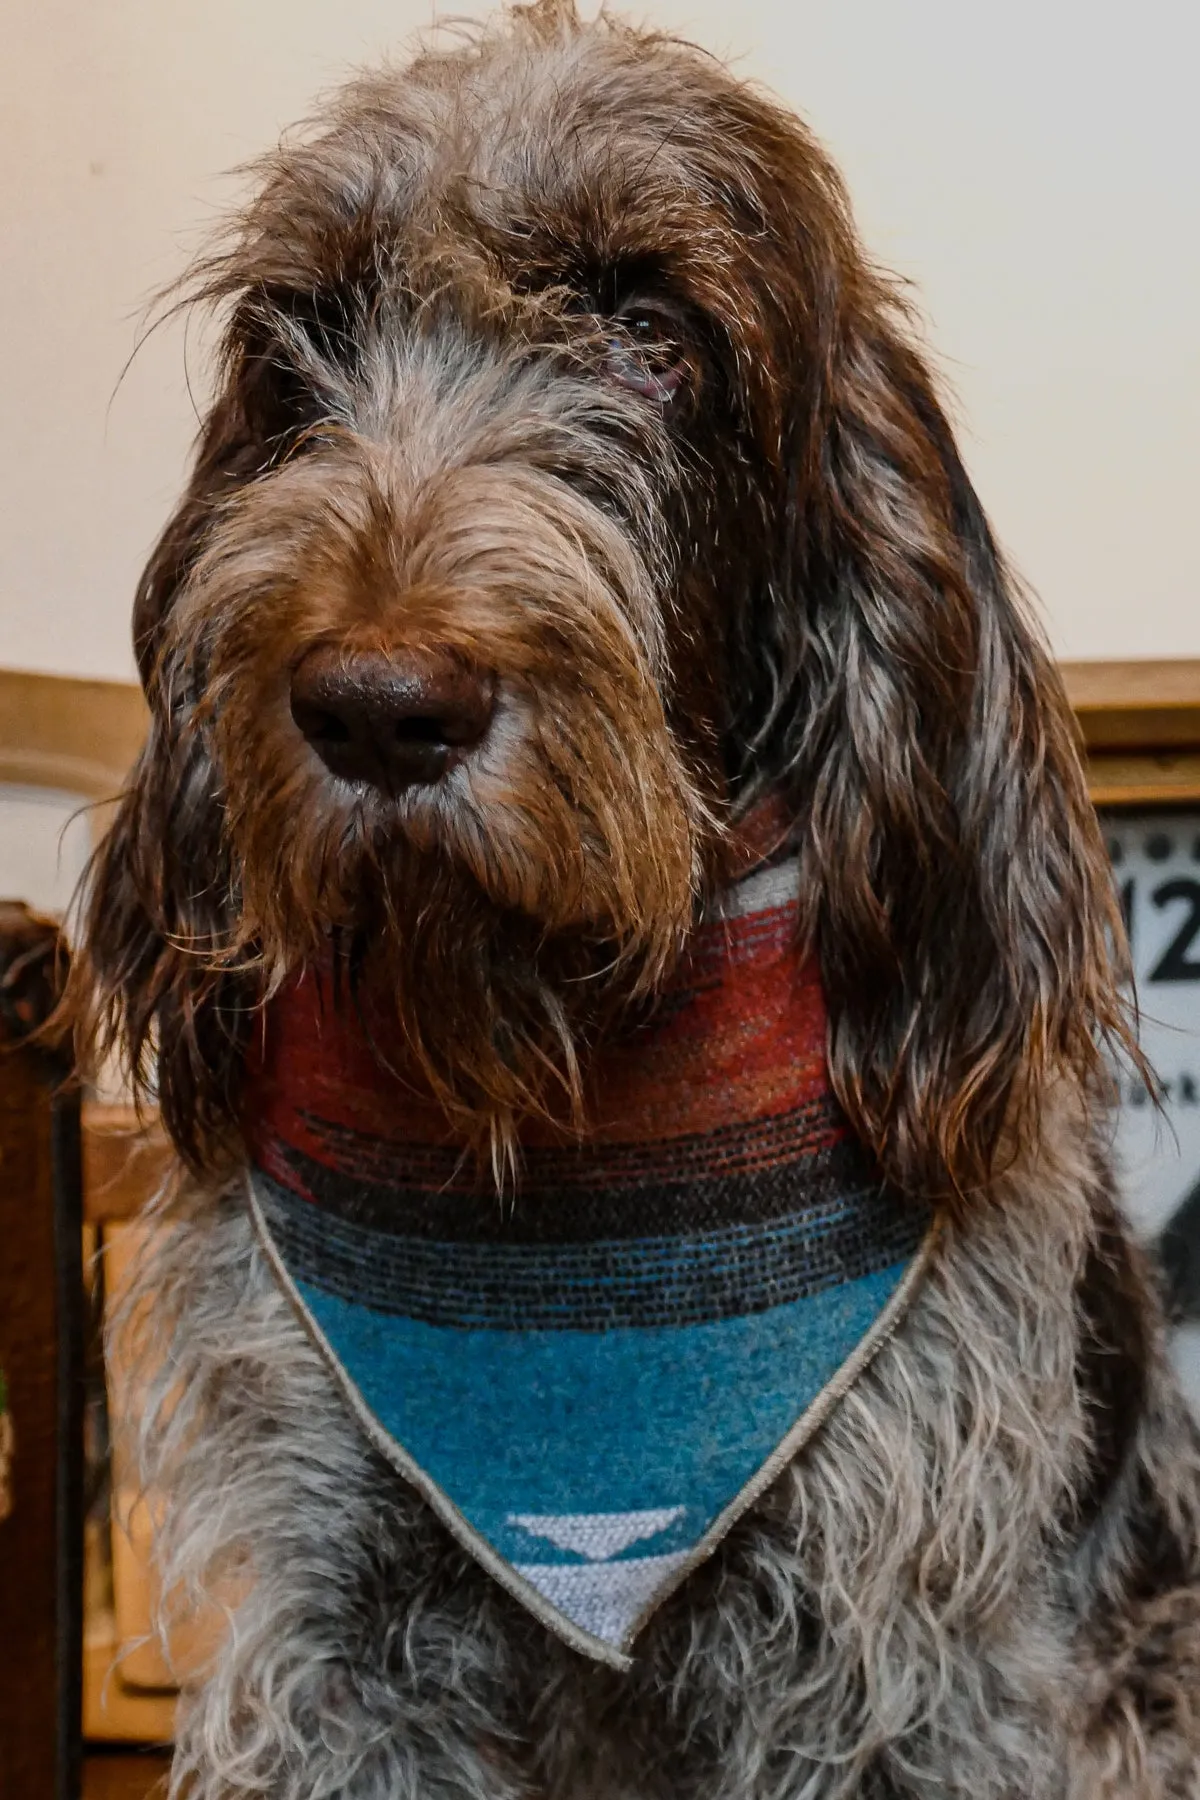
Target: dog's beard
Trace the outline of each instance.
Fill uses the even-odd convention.
[[[256,962],[265,995],[301,965],[336,954],[396,1013],[396,1053],[423,1073],[457,1132],[499,1164],[511,1160],[519,1121],[533,1112],[579,1123],[581,1048],[662,981],[693,919],[712,812],[666,721],[660,576],[610,516],[559,479],[527,467],[470,467],[453,472],[426,507],[401,571],[387,565],[398,538],[379,479],[364,482],[361,462],[316,455],[286,468],[231,509],[193,573],[163,653],[164,682],[206,738],[223,805],[230,874],[230,939],[216,951],[226,964]],[[298,732],[289,712],[290,649],[324,640],[386,649],[402,635],[405,643],[433,643],[496,674],[496,709],[484,743],[438,781],[388,794],[331,777]],[[403,592],[403,613],[390,616],[384,587]]]

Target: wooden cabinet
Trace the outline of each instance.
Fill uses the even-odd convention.
[[[29,1039],[53,1008],[58,928],[15,903],[0,902],[0,1237],[0,1367],[5,1381],[6,1457],[4,1518],[0,1521],[0,1644],[8,1654],[0,1687],[0,1795],[17,1800],[66,1800],[75,1793],[79,1774],[79,1694],[83,1486],[82,1439],[81,1193],[77,1099],[65,1088],[63,1063]]]

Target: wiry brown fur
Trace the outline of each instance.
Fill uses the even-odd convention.
[[[1159,1355],[1160,1318],[1106,1193],[1105,1047],[1125,1041],[1122,932],[1060,685],[997,552],[896,290],[864,259],[837,174],[801,123],[688,47],[544,0],[461,48],[353,83],[311,131],[266,161],[256,195],[193,289],[227,308],[220,383],[184,498],[145,571],[134,625],[153,729],[92,879],[73,993],[84,1045],[123,1048],[193,1170],[163,1254],[185,1399],[159,1418],[149,1467],[176,1492],[178,1570],[196,1581],[233,1557],[253,1574],[226,1659],[187,1713],[180,1767],[202,1800],[246,1794],[756,1800],[933,1795],[1192,1795],[1200,1733],[1195,1448]],[[801,857],[804,935],[818,950],[829,1008],[831,1077],[855,1128],[902,1189],[952,1201],[954,1224],[925,1297],[795,1469],[656,1624],[630,1678],[589,1672],[490,1587],[362,1444],[255,1257],[222,1181],[237,1162],[241,1058],[256,1010],[279,980],[332,937],[373,990],[393,992],[400,1026],[462,1136],[504,1166],[528,1112],[571,1110],[591,1043],[656,989],[705,894],[723,879],[740,817],[763,794],[782,797]],[[330,777],[291,721],[288,682],[303,656],[325,644],[381,652],[444,650],[488,670],[498,700],[487,738],[440,783],[387,798]],[[650,352],[635,331],[634,301],[660,323]]]

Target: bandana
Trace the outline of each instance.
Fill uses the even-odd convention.
[[[934,1225],[929,1209],[888,1189],[851,1133],[829,1087],[825,1058],[826,1017],[816,964],[797,955],[797,867],[789,861],[753,870],[695,930],[682,965],[651,1019],[596,1056],[584,1142],[529,1128],[516,1195],[503,1200],[478,1180],[427,1098],[385,1068],[353,1002],[327,972],[308,970],[270,1002],[249,1083],[250,1206],[273,1268],[374,1444],[499,1583],[577,1650],[624,1668],[639,1629],[819,1427],[897,1322],[927,1263]]]

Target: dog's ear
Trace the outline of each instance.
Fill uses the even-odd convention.
[[[112,1058],[129,1074],[138,1096],[156,1101],[172,1141],[193,1167],[211,1169],[220,1162],[234,1127],[243,1048],[257,991],[252,961],[231,950],[230,871],[222,835],[212,764],[201,732],[182,719],[156,715],[113,822],[92,860],[83,888],[66,1004],[83,1068],[96,1069]]]
[[[133,617],[133,642],[143,686],[149,694],[154,677],[162,626],[191,565],[201,547],[216,504],[253,472],[253,465],[261,460],[261,449],[252,438],[246,416],[246,398],[240,383],[232,383],[218,396],[204,424],[194,452],[192,468],[185,493],[153,549],[136,589]]]
[[[148,737],[109,832],[91,863],[78,910],[79,940],[66,1002],[85,1067],[115,1055],[126,1065],[139,1092],[154,1094],[176,1147],[196,1166],[212,1167],[230,1137],[236,1111],[243,1045],[260,986],[253,948],[235,940],[239,905],[225,834],[221,789],[197,659],[174,649],[169,624],[177,600],[206,544],[210,525],[233,494],[286,459],[321,407],[304,367],[306,358],[342,344],[347,325],[337,293],[243,281],[235,259],[217,257],[199,269],[192,300],[232,303],[217,362],[218,391],[202,426],[184,495],[157,542],[137,588],[133,623],[135,651],[152,718]]]
[[[136,589],[133,619],[134,646],[142,681],[149,695],[155,675],[163,625],[192,564],[204,546],[207,529],[223,500],[282,460],[312,417],[312,393],[278,335],[280,316],[294,333],[335,329],[322,317],[323,297],[316,292],[282,295],[264,289],[240,293],[225,331],[218,360],[218,391],[198,436],[185,493],[155,546]],[[195,302],[217,303],[236,290],[218,258],[208,282],[196,286]]]
[[[963,1195],[983,1187],[1036,1123],[1040,1100],[1063,1074],[1088,1085],[1103,1078],[1106,1041],[1131,1047],[1122,992],[1124,937],[1063,686],[1009,576],[955,446],[950,427],[892,291],[859,263],[845,264],[848,234],[840,238],[841,271],[830,269],[823,344],[810,345],[787,485],[788,528],[762,629],[773,692],[759,716],[756,761],[791,797],[829,1006],[831,1078],[849,1114],[887,1172],[909,1189]]]
[[[212,1168],[230,1139],[249,1012],[258,994],[251,957],[230,947],[238,905],[224,836],[220,792],[195,667],[176,668],[164,632],[174,601],[203,545],[215,508],[263,465],[262,439],[254,413],[256,369],[241,358],[226,366],[227,380],[204,425],[185,494],[152,553],[136,594],[134,642],[150,710],[149,735],[120,801],[112,826],[92,859],[77,906],[77,940],[65,1008],[85,1069],[115,1060],[126,1069],[139,1096],[155,1099],[175,1145],[193,1166]]]

